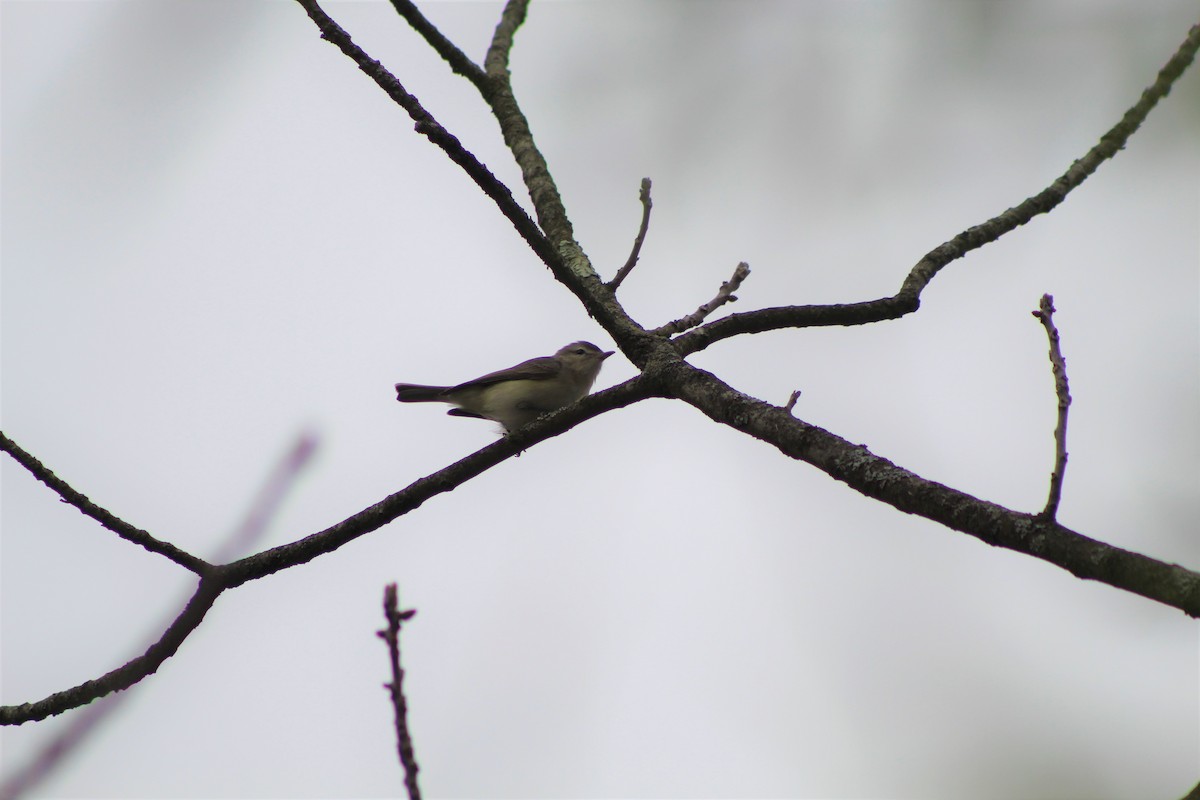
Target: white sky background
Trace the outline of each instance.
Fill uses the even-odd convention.
[[[430,797],[580,797],[1175,798],[1200,778],[1200,664],[1195,623],[1179,612],[893,511],[677,403],[653,401],[597,418],[328,556],[228,593],[183,647],[43,790],[48,797],[380,797],[400,794],[379,609],[384,584],[399,580],[403,605],[420,610],[402,642],[422,786]],[[261,546],[290,542],[333,523],[494,440],[492,426],[394,402],[393,381],[456,382],[583,338],[611,344],[475,187],[291,2],[4,2],[0,3],[3,53],[3,430],[71,484],[122,518],[203,557],[215,552],[293,437],[314,430],[321,450]],[[641,264],[620,291],[629,311],[649,326],[680,316],[709,298],[741,259],[754,270],[732,309],[870,299],[892,293],[925,251],[1045,187],[1122,115],[1197,20],[1192,2],[839,3],[604,2],[535,3],[513,53],[514,83],[586,250],[606,278],[624,261],[639,219],[638,179],[653,177],[655,210]],[[921,312],[880,326],[780,332],[728,341],[690,359],[748,393],[779,404],[801,387],[797,414],[925,476],[1014,508],[1040,510],[1052,464],[1054,401],[1044,330],[1029,314],[1044,291],[1054,293],[1074,397],[1062,521],[1082,534],[1200,568],[1200,78],[1194,67],[1127,146],[1057,210],[944,270],[925,293]],[[192,575],[103,531],[3,458],[2,702],[31,702],[125,662],[192,588]],[[525,200],[486,108],[383,3],[329,3],[328,10]],[[496,3],[433,3],[429,17],[479,60],[500,9]],[[6,775],[70,718],[0,732]],[[614,356],[597,388],[631,377],[632,365]]]

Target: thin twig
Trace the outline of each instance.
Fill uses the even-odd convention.
[[[1049,493],[1047,503],[1040,515],[1043,519],[1054,520],[1061,498],[1062,488],[1068,457],[1066,446],[1068,411],[1071,402],[1065,360],[1061,351],[1059,332],[1052,319],[1055,309],[1052,295],[1044,294],[1040,300],[1039,309],[1032,312],[1033,316],[1039,319],[1046,330],[1049,342],[1049,356],[1052,366],[1057,398],[1057,421],[1054,435],[1056,456],[1054,468],[1051,475]]]
[[[444,151],[448,157],[462,168],[493,201],[531,248],[552,270],[559,266],[559,257],[535,222],[516,201],[508,187],[441,125],[399,81],[396,77],[358,46],[344,29],[325,13],[316,0],[297,0],[320,30],[322,38],[334,44],[399,105],[403,108],[415,122],[415,129]]]
[[[160,555],[200,576],[208,574],[213,568],[211,564],[122,520],[103,508],[92,502],[84,495],[74,489],[0,431],[0,450],[6,452],[36,478],[58,494],[63,501],[73,506],[122,538],[138,545],[149,551]]]
[[[399,757],[405,773],[405,784],[410,800],[420,800],[420,792],[417,780],[419,768],[415,758],[415,754],[407,719],[407,704],[403,691],[404,672],[400,663],[399,636],[402,623],[410,619],[416,614],[415,610],[399,611],[397,583],[391,583],[384,588],[384,611],[388,628],[376,632],[388,645],[392,677],[392,682],[384,685],[389,691],[393,706]]]
[[[225,587],[215,578],[202,578],[195,592],[183,611],[164,632],[161,638],[148,648],[145,653],[101,677],[53,694],[40,701],[10,706],[0,706],[0,725],[9,725],[41,720],[87,704],[110,693],[126,689],[153,673],[170,657],[174,655],[182,643],[201,622]]]
[[[615,292],[624,280],[637,264],[645,237],[647,233],[652,204],[651,193],[651,179],[647,177],[642,179],[639,194],[639,198],[643,207],[643,211],[639,230],[634,242],[631,252],[626,262],[607,285],[610,291]]]
[[[438,30],[411,0],[391,0],[393,7],[409,24],[447,63],[455,73],[462,75],[478,88],[482,89],[485,76],[482,68],[476,64],[462,51]]]
[[[796,404],[801,395],[801,390],[794,390],[791,394],[784,408],[789,414],[793,412]]]
[[[722,305],[736,301],[737,297],[733,294],[749,274],[750,270],[746,262],[741,262],[737,266],[729,281],[723,282],[716,296],[711,300],[703,304],[694,313],[654,329],[651,333],[658,336],[668,336],[690,329],[701,323],[705,318]]]

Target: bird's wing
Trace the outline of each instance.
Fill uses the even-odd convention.
[[[450,388],[449,392],[471,387],[485,386],[505,381],[516,380],[544,380],[556,376],[561,370],[561,364],[557,358],[546,356],[528,360],[509,368],[493,372]]]

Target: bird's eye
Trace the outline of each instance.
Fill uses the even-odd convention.
[[[587,352],[582,348],[578,348],[574,350],[574,353],[578,355],[583,355]]]

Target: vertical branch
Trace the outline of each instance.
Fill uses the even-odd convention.
[[[651,188],[651,181],[648,177],[642,179],[640,187],[639,198],[643,208],[643,212],[639,230],[637,234],[630,254],[626,262],[618,271],[614,277],[607,285],[610,291],[615,292],[637,263],[644,240],[647,233],[652,203],[650,192]]]
[[[392,675],[392,682],[384,685],[390,692],[393,705],[399,757],[405,772],[405,784],[410,800],[420,800],[421,796],[417,780],[418,767],[407,721],[407,706],[402,687],[404,672],[400,665],[399,638],[401,624],[415,615],[415,610],[400,611],[398,607],[398,593],[397,584],[393,583],[385,586],[384,599],[384,611],[388,628],[376,632],[388,645]]]
[[[1051,475],[1049,493],[1047,503],[1040,516],[1048,520],[1054,520],[1059,505],[1067,460],[1066,441],[1068,410],[1071,403],[1065,361],[1061,351],[1059,333],[1051,317],[1055,311],[1052,295],[1044,294],[1040,302],[1039,309],[1031,313],[1041,321],[1046,330],[1049,342],[1049,355],[1054,376],[1057,399],[1057,422],[1054,436],[1056,453],[1054,468]]]

